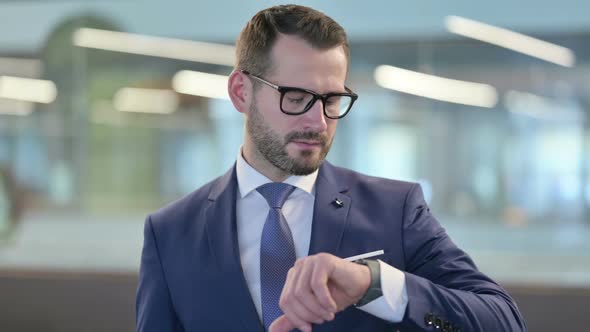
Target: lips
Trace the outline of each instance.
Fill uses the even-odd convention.
[[[322,149],[323,145],[320,141],[310,141],[304,140],[306,141],[298,140],[292,140],[291,143],[292,143],[299,149],[303,151],[307,150],[309,151],[314,150],[318,150]]]
[[[319,141],[307,140],[292,140],[293,143],[308,145],[320,145],[323,143]]]
[[[285,141],[293,144],[300,148],[306,149],[315,148],[322,148],[326,146],[328,141],[326,135],[318,132],[292,132],[285,136]]]

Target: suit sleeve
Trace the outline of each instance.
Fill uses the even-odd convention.
[[[434,331],[437,327],[444,331],[527,331],[526,325],[514,301],[503,288],[478,270],[471,258],[454,244],[439,223],[431,214],[425,202],[419,185],[414,185],[408,194],[404,210],[403,238],[406,267],[406,285],[409,299],[403,322],[412,328],[427,331]]]
[[[170,294],[160,258],[156,237],[153,228],[152,222],[149,216],[145,222],[144,231],[144,244],[142,252],[138,286],[136,300],[136,326],[138,332],[178,332],[183,331],[182,327],[176,316],[171,299]]]

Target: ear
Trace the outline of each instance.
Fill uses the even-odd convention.
[[[234,70],[229,77],[228,82],[228,93],[231,101],[238,112],[243,113],[247,113],[249,109],[252,98],[252,92],[253,94],[252,85],[250,79],[244,74],[238,70]]]

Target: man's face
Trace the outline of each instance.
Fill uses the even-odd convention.
[[[325,117],[321,100],[317,101],[310,110],[301,115],[287,115],[280,111],[280,93],[274,89],[260,83],[255,93],[246,120],[246,145],[251,144],[251,147],[246,146],[246,151],[252,150],[251,156],[245,156],[247,160],[264,173],[287,175],[306,175],[315,171],[321,164],[329,151],[336,131],[337,121]],[[271,53],[274,69],[264,79],[278,85],[304,88],[323,94],[330,92],[343,92],[347,66],[346,56],[341,46],[326,50],[318,50],[313,48],[305,41],[297,37],[281,35],[277,40]]]

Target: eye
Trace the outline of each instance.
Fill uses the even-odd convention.
[[[298,104],[302,103],[304,99],[302,98],[304,97],[295,98],[289,97],[288,100],[290,103]]]
[[[311,96],[307,93],[299,91],[290,91],[286,93],[284,97],[286,101],[290,104],[294,105],[298,105],[305,104],[310,100]]]
[[[326,103],[327,107],[329,105],[338,105],[340,103],[341,97],[342,96],[332,96],[327,99]]]

